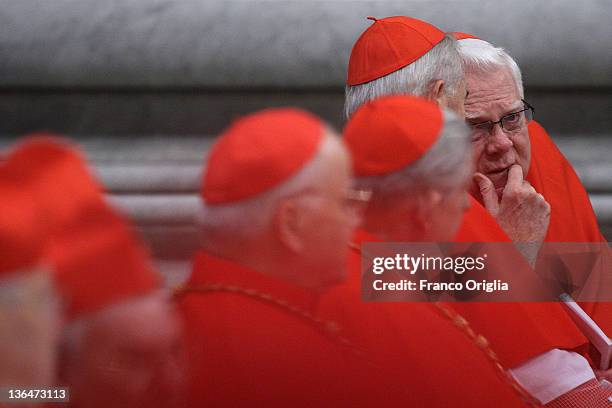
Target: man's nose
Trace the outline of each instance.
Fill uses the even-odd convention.
[[[493,155],[507,152],[513,145],[512,141],[504,131],[499,123],[494,125],[492,130],[487,140],[487,144],[486,149],[488,154]]]

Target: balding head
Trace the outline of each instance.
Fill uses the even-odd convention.
[[[316,138],[316,143],[313,154],[306,160],[302,160],[300,168],[264,191],[252,194],[245,198],[221,203],[210,203],[205,197],[199,220],[201,227],[203,248],[211,254],[223,257],[305,287],[321,289],[344,279],[348,241],[355,222],[354,214],[346,201],[351,181],[351,166],[349,156],[344,145],[335,132],[322,123],[317,135],[296,134],[289,131],[264,137],[273,137],[283,145],[289,146],[282,157],[260,149],[259,157],[248,158],[254,161],[261,160],[263,168],[267,166],[285,168],[283,161],[292,162],[294,151],[299,158],[302,153],[299,146],[291,147],[284,138]],[[209,162],[206,173],[219,171]],[[254,183],[260,183],[259,176],[247,173],[247,178],[255,177]],[[229,150],[222,154],[234,157],[233,151]],[[254,168],[260,168],[259,163],[249,163]],[[231,174],[233,169],[227,168],[224,172]],[[240,163],[232,163],[228,166],[240,166]],[[217,166],[224,162],[218,157]],[[228,183],[228,188],[233,189],[233,184]]]

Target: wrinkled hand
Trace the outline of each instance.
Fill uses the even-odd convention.
[[[507,184],[504,189],[500,200],[490,179],[480,173],[476,173],[474,178],[478,185],[483,199],[484,206],[493,216],[512,241],[519,246],[519,249],[533,265],[546,234],[550,220],[550,206],[542,195],[538,193],[530,183],[524,179],[522,168],[516,164],[509,169]],[[520,244],[529,244],[521,248]]]

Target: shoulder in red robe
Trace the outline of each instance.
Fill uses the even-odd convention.
[[[607,242],[599,230],[597,219],[586,191],[572,166],[555,144],[543,127],[533,120],[528,126],[531,144],[531,160],[530,169],[526,179],[544,196],[551,206],[551,219],[545,242]],[[586,311],[604,330],[608,335],[612,336],[612,303],[608,302],[591,303],[580,303]]]
[[[546,302],[485,302],[456,302],[447,306],[463,315],[477,332],[483,334],[490,342],[505,367],[510,368],[516,367],[529,359],[554,348],[582,351],[588,342],[568,316],[560,303]],[[361,258],[358,245],[363,242],[377,242],[377,238],[363,230],[358,230],[354,238],[356,245],[349,260],[349,281],[334,293],[346,292],[337,303],[346,305],[337,308],[349,319],[353,308],[357,308],[357,304],[363,304],[360,294]],[[475,202],[472,207],[481,210],[473,212],[477,217],[468,219],[464,224],[471,224],[469,234],[464,230],[463,236],[466,242],[500,242],[505,234],[481,205]],[[480,230],[477,221],[488,219],[493,221],[484,223],[486,229]],[[492,235],[487,235],[488,231],[493,231]]]
[[[526,180],[530,182],[536,190],[544,196],[551,206],[551,219],[545,242],[606,242],[599,229],[596,216],[594,212],[587,193],[572,166],[560,151],[542,126],[533,120],[528,126],[531,143],[531,164]]]
[[[525,406],[520,396],[496,366],[465,332],[457,327],[453,319],[447,317],[432,303],[400,302],[363,302],[360,295],[360,276],[361,254],[358,246],[363,242],[375,242],[380,240],[363,230],[357,230],[353,241],[355,245],[349,259],[349,282],[325,295],[321,305],[321,314],[336,320],[374,356],[377,363],[387,375],[386,383],[389,389],[405,388],[408,393],[404,400],[409,406],[438,407],[455,406],[459,400],[461,406],[486,407],[497,405],[506,407]]]
[[[360,357],[356,345],[342,343],[345,339],[333,324],[318,320],[314,313],[319,298],[315,294],[229,261],[200,252],[195,259],[195,268],[184,290],[178,292],[178,306],[184,321],[186,344],[190,370],[190,406],[314,406],[323,402],[331,406],[365,405],[368,401],[370,384],[379,382],[370,378],[367,362]]]

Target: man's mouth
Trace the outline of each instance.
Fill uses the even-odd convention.
[[[485,173],[485,174],[492,182],[498,195],[502,195],[501,194],[507,182],[509,170],[511,166],[507,166],[507,167]]]

